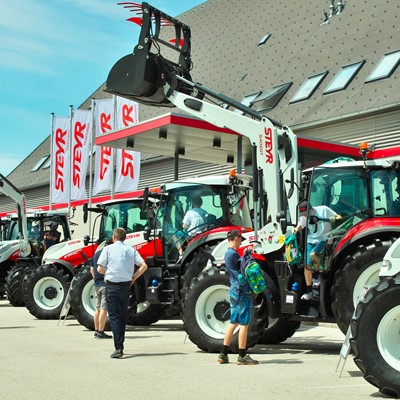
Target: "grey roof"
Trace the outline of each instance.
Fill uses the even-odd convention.
[[[388,78],[366,83],[366,78],[385,53],[400,50],[400,29],[398,24],[400,9],[398,1],[386,0],[348,0],[342,13],[334,16],[326,24],[322,24],[324,12],[329,11],[328,2],[323,0],[298,1],[284,0],[277,2],[262,0],[210,0],[180,16],[180,20],[191,27],[192,39],[192,58],[194,65],[192,76],[194,80],[239,101],[246,95],[271,88],[284,83],[293,82],[289,90],[275,107],[265,114],[292,127],[293,131],[301,135],[314,134],[313,128],[320,125],[332,128],[336,122],[341,123],[348,118],[354,120],[370,115],[382,115],[386,110],[391,113],[392,125],[383,131],[386,135],[383,141],[386,146],[398,145],[399,140],[400,114],[399,89],[400,67]],[[16,170],[9,175],[10,180],[21,189],[48,183],[48,171],[29,172],[44,153],[49,153],[49,140],[45,140]],[[362,60],[366,62],[345,90],[323,95],[323,91],[340,68]],[[290,100],[307,78],[326,71],[327,75],[320,85],[308,100],[290,104]],[[140,106],[140,121],[165,113],[167,110]],[[108,98],[102,85],[80,107],[89,108],[91,98]],[[126,38],[126,49],[128,54],[136,43],[132,43],[131,38]],[[258,46],[259,41],[268,33],[272,34],[263,46]],[[335,130],[329,133],[329,140],[335,140]],[[352,125],[356,133],[361,127]],[[364,125],[372,123],[364,120]],[[347,134],[342,140],[349,139]]]

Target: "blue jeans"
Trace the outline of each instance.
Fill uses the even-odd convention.
[[[125,333],[127,313],[131,286],[125,283],[123,284],[114,283],[112,284],[107,284],[106,296],[108,313],[111,327],[113,333],[114,345],[116,350],[124,350],[124,345]]]

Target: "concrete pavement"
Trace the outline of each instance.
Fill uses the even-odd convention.
[[[335,372],[344,336],[336,327],[320,326],[303,326],[294,336],[283,344],[270,346],[258,345],[251,350],[252,357],[261,361],[259,366],[239,366],[234,363],[236,357],[231,354],[231,364],[219,366],[216,361],[217,355],[201,351],[187,339],[180,320],[165,320],[149,327],[129,327],[126,336],[124,359],[110,359],[114,344],[111,339],[97,340],[93,338],[93,332],[88,331],[71,317],[57,327],[57,321],[36,320],[25,308],[14,308],[5,300],[0,300],[1,370],[0,398],[17,400],[100,399],[146,398],[165,399],[233,399],[237,398],[294,399],[344,399],[387,398],[366,382],[350,356],[346,362],[342,376]]]

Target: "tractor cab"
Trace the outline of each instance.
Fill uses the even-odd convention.
[[[251,177],[244,175],[240,175],[240,180],[234,181],[229,175],[223,176],[208,176],[200,178],[182,180],[166,184],[163,189],[161,201],[158,210],[157,220],[162,232],[163,254],[165,262],[169,265],[177,263],[182,257],[186,250],[190,251],[195,248],[220,236],[226,237],[227,227],[237,227],[252,230],[252,223],[249,202],[249,192],[251,185]]]

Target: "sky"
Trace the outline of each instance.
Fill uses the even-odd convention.
[[[136,15],[113,0],[0,0],[0,173],[6,176],[14,169],[50,135],[51,127],[51,112],[60,117],[68,116],[70,104],[77,108],[104,83],[111,68],[121,57],[132,52],[141,28],[125,19]],[[174,17],[206,1],[204,0],[148,0],[149,4]]]

